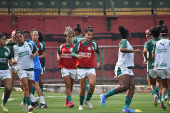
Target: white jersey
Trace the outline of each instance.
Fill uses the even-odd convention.
[[[127,40],[128,39],[122,39],[119,44],[118,59],[117,64],[116,62],[116,67],[133,67],[134,65],[134,53],[124,53],[120,51],[121,46],[122,47],[128,49],[133,50],[132,46],[130,44]]]
[[[32,53],[34,48],[32,44],[30,43],[24,42],[24,44],[22,45],[18,45],[18,44],[13,46],[14,61],[15,59],[17,62],[17,64],[13,66],[14,71],[32,69],[34,68],[34,64],[33,59],[31,56]]]
[[[154,68],[157,69],[170,69],[170,62],[169,58],[170,52],[170,40],[166,39],[162,39],[160,40],[156,43],[156,44],[153,49],[153,53],[155,53],[155,59]]]

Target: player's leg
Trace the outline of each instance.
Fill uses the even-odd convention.
[[[168,85],[168,93],[169,103],[168,101],[170,107],[170,78],[167,79]]]
[[[30,97],[29,92],[29,84],[28,79],[29,78],[25,77],[21,79],[21,82],[24,92],[23,107],[23,111],[25,106],[26,106],[25,103],[27,103],[29,111],[32,111],[34,109],[31,105]]]
[[[123,113],[126,112],[136,112],[133,110],[129,109],[129,107],[131,103],[134,93],[135,85],[134,80],[134,76],[133,75],[129,75],[129,89],[127,91],[125,102],[125,104],[122,111]]]
[[[63,77],[65,83],[66,89],[66,93],[67,97],[66,98],[68,99],[68,103],[69,104],[65,103],[66,108],[67,106],[71,107],[69,108],[74,107],[74,103],[72,102],[71,93],[72,86],[71,85],[71,80],[70,75],[67,75]]]
[[[88,90],[86,99],[85,104],[88,105],[89,110],[90,109],[94,108],[93,107],[90,102],[90,100],[93,94],[96,82],[96,75],[94,74],[90,74],[92,73],[88,74],[87,76],[89,83],[89,90]]]
[[[158,103],[158,96],[156,90],[156,82],[158,75],[157,71],[152,69],[149,69],[149,73],[148,73],[150,80],[150,86],[152,93],[152,94],[154,97],[154,106],[157,107]]]
[[[34,80],[35,83],[34,86],[37,93],[40,98],[41,104],[36,108],[47,108],[47,104],[45,102],[42,92],[41,88],[39,87],[39,83],[40,75],[42,70],[40,69],[35,69],[34,72],[34,77],[35,75]],[[31,103],[33,107],[37,106],[38,105],[37,102],[38,101],[34,102],[33,102]],[[30,97],[32,97],[31,100],[33,98],[34,101],[36,100],[34,96],[31,94]]]
[[[9,97],[10,97],[12,86],[12,81],[11,76],[10,78],[6,78],[2,80],[2,84],[3,83],[5,88],[5,92],[2,104],[1,105],[3,109],[4,112],[8,112],[8,109],[6,107],[6,103]]]
[[[83,110],[84,94],[85,94],[86,84],[86,77],[79,79],[80,86],[79,99],[80,103],[79,106],[79,110]]]

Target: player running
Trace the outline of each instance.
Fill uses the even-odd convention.
[[[134,53],[142,53],[142,51],[138,49],[134,50],[130,44],[129,42],[131,39],[131,35],[128,30],[123,27],[124,26],[119,26],[119,28],[118,28],[121,35],[122,39],[119,44],[119,49],[118,60],[115,67],[115,74],[119,80],[120,86],[113,89],[107,93],[105,94],[101,94],[100,96],[101,100],[101,104],[104,108],[105,104],[105,102],[107,98],[113,95],[115,95],[122,92],[127,91],[126,97],[125,104],[123,108],[122,113],[131,112],[137,112],[128,108],[132,100],[132,98],[134,94],[134,90],[135,86],[134,81],[134,74],[132,70],[132,69],[134,66]]]
[[[159,41],[159,33],[160,35],[159,30],[157,27],[155,27],[151,29],[151,32],[153,36],[153,38],[145,43],[143,52],[144,54],[145,59],[147,59],[148,63],[148,75],[150,79],[149,78],[150,83],[151,91],[152,89],[152,94],[154,97],[154,106],[156,107],[158,104],[158,96],[156,90],[156,80],[158,76],[157,75],[157,71],[153,69],[154,67],[154,60],[152,58],[152,52],[154,44],[158,41]],[[147,52],[149,52],[149,60],[147,57]]]
[[[65,83],[66,89],[66,93],[67,97],[65,99],[65,105],[66,107],[70,107],[70,108],[74,107],[74,103],[72,102],[71,93],[73,89],[74,79],[75,81],[76,75],[76,69],[77,71],[76,62],[76,58],[72,56],[71,55],[71,51],[72,53],[75,44],[73,43],[72,42],[73,35],[72,28],[70,27],[66,27],[65,33],[64,33],[66,41],[66,43],[61,45],[59,49],[58,48],[57,56],[57,60],[59,63],[59,68],[61,69],[61,73]]]
[[[43,33],[40,31],[38,31],[39,39],[38,37],[38,42],[36,44],[38,49],[39,57],[42,69],[41,75],[40,76],[39,85],[42,91],[43,95],[45,94],[43,91],[43,84],[42,77],[45,73],[45,55],[46,57],[45,50],[45,45],[44,40],[43,42],[44,37]],[[39,99],[39,97],[36,98]]]
[[[81,31],[80,24],[76,24],[78,25],[74,28],[74,36],[75,36],[72,41],[72,42],[76,44],[78,42],[81,40],[85,39],[85,38],[84,34],[81,34]],[[84,98],[85,98],[89,88],[87,78],[86,80],[86,86]]]
[[[170,89],[168,89],[170,86],[170,84],[167,83],[170,83],[170,63],[169,59],[170,47],[170,41],[167,36],[168,34],[168,30],[167,28],[163,28],[162,30],[161,28],[161,34],[160,32],[162,39],[157,42],[156,43],[153,48],[152,54],[152,58],[155,59],[154,68],[155,69],[158,71],[158,77],[160,77],[163,85],[162,93],[161,98],[161,107],[164,109],[166,109],[165,100],[165,95],[167,94],[167,90],[170,91]]]
[[[6,38],[4,34],[0,33],[0,79],[2,79],[2,83],[4,84],[5,93],[4,95],[3,102],[1,104],[2,107],[4,112],[8,112],[8,110],[6,106],[6,103],[8,99],[10,96],[10,95],[12,88],[12,81],[9,68],[8,64],[8,60],[12,58],[12,56],[11,52],[9,48],[5,46],[6,44],[5,45],[6,41]]]
[[[14,73],[15,71],[20,79],[24,92],[23,104],[23,111],[26,112],[27,110],[26,108],[24,110],[24,107],[27,107],[26,104],[27,103],[29,112],[30,110],[31,112],[34,108],[31,105],[30,97],[31,93],[31,89],[33,84],[34,74],[34,65],[33,58],[37,55],[37,51],[35,47],[31,44],[33,43],[28,43],[24,41],[23,33],[19,30],[17,30],[15,34],[16,39],[17,37],[18,43],[18,44],[13,46],[13,49],[14,59],[12,59],[12,62],[17,64],[15,65],[13,65]]]
[[[79,99],[80,101],[79,110],[83,110],[83,104],[85,92],[86,86],[86,80],[87,78],[89,82],[89,86],[90,86],[87,94],[85,104],[89,107],[87,108],[92,109],[93,107],[90,102],[90,100],[93,94],[96,82],[96,74],[95,69],[94,56],[94,52],[96,52],[98,57],[97,66],[95,67],[99,68],[100,66],[100,52],[96,41],[92,40],[93,34],[93,29],[90,27],[88,27],[85,31],[85,39],[82,40],[77,43],[74,48],[72,53],[71,54],[72,56],[77,57],[76,63],[77,69],[77,74],[80,84],[80,90],[79,95],[80,95]]]
[[[37,100],[36,100],[33,94],[30,95],[31,101],[32,101],[31,104],[33,107],[39,106],[36,108],[47,108],[47,104],[46,104],[41,90],[39,86],[40,75],[42,70],[39,58],[39,55],[38,55],[37,56],[33,58],[34,64],[34,86],[36,90],[38,95],[40,98],[41,103],[40,106]],[[37,50],[37,55],[38,53],[38,50],[36,45],[32,40],[31,42],[31,38],[30,40],[31,36],[29,32],[30,31],[25,30],[23,33],[25,40],[28,41],[28,42],[33,44],[33,45]],[[38,39],[38,31],[33,31],[32,34],[32,38],[35,42],[34,38],[35,39],[39,40]]]
[[[17,39],[15,38],[15,32],[16,30],[12,31],[12,33],[11,33],[11,38],[7,40],[6,44],[7,46],[10,49],[10,51],[12,51],[13,46],[17,44]],[[10,70],[11,78],[12,78],[12,89],[13,89],[14,86],[15,84],[15,82],[17,77],[17,74],[12,71],[12,67],[11,67],[11,64],[9,64],[9,70]],[[11,96],[9,97],[8,101],[12,101],[12,100],[15,100],[13,98],[11,98]],[[2,100],[3,100],[4,97],[4,94],[5,94],[5,89],[4,89],[4,93],[3,93]],[[10,62],[9,62],[10,63]],[[12,91],[12,90],[11,90]]]

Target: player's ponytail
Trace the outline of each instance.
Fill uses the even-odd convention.
[[[125,39],[126,39],[129,33],[129,31],[122,26],[119,26],[118,28],[122,38]]]
[[[78,33],[82,33],[81,32],[80,24],[76,24],[78,25],[74,28],[74,31],[78,31]]]
[[[92,30],[91,26],[88,26],[85,31],[85,33],[90,32],[88,31],[93,32],[93,28]]]

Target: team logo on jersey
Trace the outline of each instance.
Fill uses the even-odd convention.
[[[91,47],[88,47],[88,50],[91,50]]]
[[[73,48],[69,48],[71,49],[68,51],[72,52],[73,50]]]
[[[165,47],[165,45],[164,45],[166,42],[163,44],[164,43],[160,43],[161,45]]]
[[[8,53],[7,52],[3,53],[6,55],[4,56],[8,56]]]

